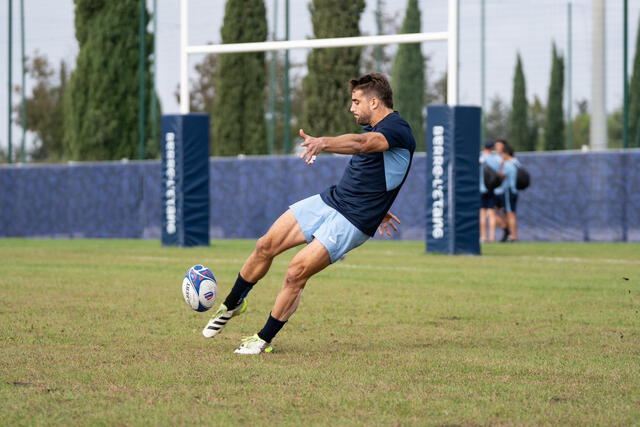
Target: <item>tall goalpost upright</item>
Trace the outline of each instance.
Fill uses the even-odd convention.
[[[259,42],[209,45],[189,45],[188,38],[188,31],[189,15],[188,0],[181,0],[180,11],[180,114],[189,114],[188,61],[190,55],[258,52],[297,49],[350,47],[429,42],[430,41],[448,41],[447,96],[447,104],[452,105],[458,104],[458,54],[459,0],[448,0],[448,30],[443,32],[434,32],[386,35],[351,37]]]

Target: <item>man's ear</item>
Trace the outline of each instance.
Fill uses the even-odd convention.
[[[377,97],[370,97],[369,100],[370,108],[373,110],[377,109],[379,106],[379,101]]]

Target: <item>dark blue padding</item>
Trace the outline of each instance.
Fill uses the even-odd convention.
[[[160,160],[119,162],[78,162],[71,164],[0,165],[0,237],[97,238],[140,238],[160,240],[163,220],[163,170]],[[619,241],[640,242],[640,148],[599,152],[555,152],[515,153],[530,174],[531,186],[518,194],[518,237],[523,241]],[[265,233],[290,204],[320,191],[339,180],[350,156],[321,155],[311,167],[295,156],[248,156],[244,158],[209,158],[209,191],[211,202],[209,209],[209,231],[211,239],[245,238],[254,239]],[[409,176],[390,210],[403,221],[393,239],[424,241],[426,231],[427,177],[432,172],[431,160],[422,153],[415,153]]]
[[[452,106],[428,106],[427,131],[426,221],[426,234],[427,252],[433,252],[451,254],[480,254],[478,209],[480,201],[479,196],[479,167],[478,158],[480,138],[480,107]]]
[[[209,246],[209,116],[205,114],[188,114],[186,115],[163,115],[161,136],[162,152],[162,241],[163,245],[188,246]]]
[[[453,249],[451,234],[452,221],[450,207],[450,169],[452,145],[451,140],[453,130],[451,126],[451,116],[449,108],[445,106],[428,106],[428,114],[426,140],[427,154],[426,177],[426,239],[428,252],[452,253]]]
[[[454,164],[453,171],[454,205],[455,209],[454,220],[454,245],[453,254],[467,254],[480,255],[479,219],[480,199],[478,194],[479,182],[479,150],[481,138],[481,111],[480,107],[464,106],[457,106],[453,108],[454,140]]]

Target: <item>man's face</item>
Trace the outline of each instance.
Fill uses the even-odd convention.
[[[504,143],[499,141],[496,141],[494,146],[495,150],[498,154],[502,154],[504,151]]]
[[[372,114],[372,111],[370,103],[370,98],[365,95],[362,90],[357,89],[352,92],[352,100],[350,110],[359,125],[366,125],[370,123]]]

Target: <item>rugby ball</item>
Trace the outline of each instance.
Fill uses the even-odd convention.
[[[217,296],[217,283],[215,277],[210,269],[202,265],[195,265],[187,270],[182,283],[182,291],[184,299],[188,306],[195,311],[202,312],[209,310],[213,305]]]

